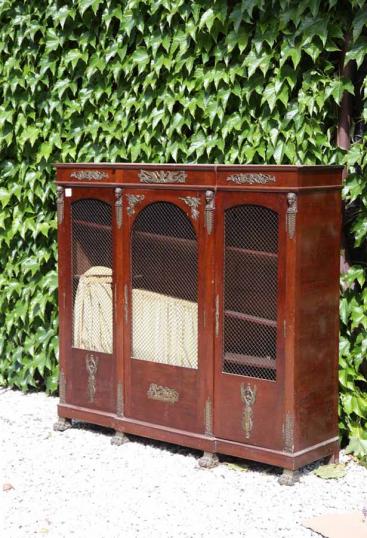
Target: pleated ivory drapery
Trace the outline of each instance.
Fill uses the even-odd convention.
[[[102,266],[93,266],[80,277],[74,304],[74,347],[82,349],[107,353],[112,353],[113,345],[113,340],[112,336],[113,332],[112,287],[112,269]]]
[[[141,289],[133,289],[133,319],[132,323],[133,341],[133,348],[132,357],[143,360],[191,368],[198,368],[198,357],[197,344],[198,338],[197,303]]]
[[[198,312],[197,303],[141,289],[132,289],[132,357],[142,360],[191,368],[198,368]],[[74,305],[74,347],[107,353],[112,353],[113,346],[112,269],[101,266],[96,266],[89,269],[80,277]]]

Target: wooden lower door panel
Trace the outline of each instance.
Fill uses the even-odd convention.
[[[71,354],[70,366],[67,378],[66,391],[66,403],[107,412],[114,412],[116,407],[115,388],[115,368],[113,355],[104,353],[73,348]]]
[[[199,392],[197,371],[193,369],[178,367],[170,365],[160,364],[139,360],[133,360],[131,370],[131,383],[132,391],[130,399],[129,414],[136,419],[192,432],[200,432],[202,428],[198,422],[198,416],[201,415],[198,408],[198,396]]]
[[[124,254],[123,259],[124,291],[123,295],[124,309],[118,309],[119,315],[123,312],[124,335],[123,342],[124,387],[125,397],[124,413],[126,417],[179,430],[201,433],[205,430],[204,418],[206,402],[212,392],[212,376],[210,326],[210,307],[208,303],[209,293],[207,283],[212,280],[211,265],[206,263],[209,256],[208,241],[205,235],[204,220],[205,194],[186,190],[181,192],[168,190],[126,189],[124,201],[126,209],[123,233]]]
[[[283,438],[285,350],[285,298],[286,196],[277,194],[247,193],[220,193],[217,200],[218,222],[216,233],[216,308],[214,406],[214,435],[220,438],[266,448],[283,449]]]
[[[252,378],[222,374],[215,392],[214,419],[214,433],[215,437],[272,449],[283,449],[282,399],[280,390],[275,382]]]

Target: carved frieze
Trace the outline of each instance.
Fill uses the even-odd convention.
[[[237,184],[247,184],[251,185],[256,184],[265,184],[275,182],[276,180],[275,176],[270,175],[261,173],[240,173],[238,174],[234,174],[227,177],[227,181],[233,182]]]
[[[140,170],[139,174],[139,178],[141,183],[185,183],[187,178],[187,174],[183,171],[167,170],[159,170],[155,171],[147,170]]]
[[[70,174],[70,178],[74,178],[81,181],[85,180],[90,181],[99,181],[108,178],[108,174],[106,172],[94,170],[80,170],[73,172]]]

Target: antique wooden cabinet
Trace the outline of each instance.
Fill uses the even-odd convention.
[[[213,466],[219,452],[284,467],[283,482],[292,482],[292,471],[316,459],[338,456],[337,399],[339,263],[341,167],[114,164],[57,164],[57,197],[59,257],[60,367],[60,400],[56,430],[68,428],[73,418],[116,429],[115,444],[126,442],[125,432],[188,446],[205,451],[200,465]]]

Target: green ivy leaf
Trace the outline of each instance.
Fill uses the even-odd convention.
[[[351,436],[349,443],[345,450],[346,450],[346,453],[353,453],[356,457],[365,459],[366,457],[367,459],[367,437],[363,439],[359,437]]]
[[[210,8],[206,11],[205,11],[201,18],[199,26],[201,28],[205,26],[207,27],[209,31],[210,31],[213,25],[215,18],[215,14],[212,8]]]
[[[346,474],[346,469],[344,464],[330,464],[328,465],[323,465],[314,470],[314,474],[320,478],[325,479],[338,479],[343,478]]]
[[[79,5],[82,16],[85,13],[88,8],[91,8],[93,11],[95,15],[97,11],[99,6],[99,5],[103,3],[103,0],[78,0]]]
[[[11,197],[11,193],[4,188],[0,188],[0,202],[3,208],[8,205],[9,201]]]

